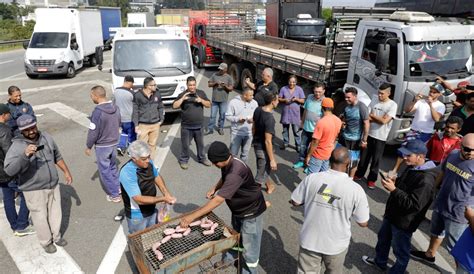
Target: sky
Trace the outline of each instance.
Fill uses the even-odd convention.
[[[349,6],[356,7],[354,6],[361,7],[373,7],[376,0],[322,0],[323,2],[323,7],[342,6]]]

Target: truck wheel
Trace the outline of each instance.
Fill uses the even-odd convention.
[[[90,57],[89,62],[89,66],[91,67],[95,67],[97,64],[97,60],[95,55],[94,55]]]
[[[242,64],[238,63],[233,63],[230,67],[228,71],[229,75],[233,78],[235,88],[240,88],[240,84],[242,71]]]
[[[247,86],[246,82],[245,84],[245,79],[248,78],[250,78],[250,81],[253,82],[254,82],[254,71],[250,68],[247,67],[243,69],[241,75],[241,84],[242,90],[246,88]]]
[[[70,63],[67,69],[66,78],[73,78],[75,76],[76,72],[76,71],[73,64],[71,63]]]
[[[33,79],[37,79],[39,75],[35,74],[27,74],[29,73],[26,74],[28,78]]]

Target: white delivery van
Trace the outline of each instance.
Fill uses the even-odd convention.
[[[166,111],[169,112],[173,111],[172,104],[179,94],[186,89],[186,79],[190,76],[194,76],[194,71],[188,37],[183,32],[181,27],[169,26],[161,26],[163,27],[141,28],[116,28],[112,50],[112,73],[113,89],[122,86],[124,78],[127,74],[133,76],[135,81],[134,90],[142,88],[144,78],[149,77],[153,77],[157,85],[157,90],[161,94]]]
[[[130,27],[154,27],[155,25],[155,17],[153,13],[148,12],[145,12],[141,13],[128,13],[127,16],[127,26]]]
[[[101,18],[100,11],[88,9],[86,10],[67,8],[39,8],[35,10],[36,22],[32,36],[29,42],[24,45],[26,49],[24,61],[25,71],[28,77],[35,78],[43,74],[54,75],[64,75],[69,78],[74,77],[77,70],[83,67],[85,62],[94,67],[101,56],[96,56],[96,50],[100,54],[103,43],[102,39]]]

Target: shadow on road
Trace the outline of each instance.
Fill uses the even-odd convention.
[[[73,186],[64,184],[60,184],[61,201],[62,215],[61,234],[64,235],[64,234],[67,229],[68,228],[70,219],[72,203],[72,199],[76,200],[75,201],[75,206],[80,206],[82,202],[79,196]]]

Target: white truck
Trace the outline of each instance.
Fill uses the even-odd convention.
[[[95,66],[101,57],[99,52],[103,44],[102,38],[101,21],[100,11],[88,9],[83,10],[70,8],[38,8],[35,10],[36,22],[32,36],[30,40],[24,44],[25,52],[24,60],[25,72],[29,78],[36,78],[40,75],[64,75],[69,78],[74,77],[77,70],[82,68],[86,62],[91,66]]]
[[[168,26],[144,28],[117,28],[112,48],[112,89],[122,86],[124,78],[127,74],[133,76],[135,81],[134,89],[137,90],[143,87],[143,81],[145,77],[153,77],[157,85],[157,91],[161,94],[166,112],[172,112],[172,103],[180,93],[186,90],[186,79],[190,76],[194,76],[194,71],[190,49],[189,40],[180,27]]]
[[[128,13],[127,16],[127,26],[130,27],[154,27],[155,25],[155,18],[153,13],[148,12],[145,12],[141,13]]]

